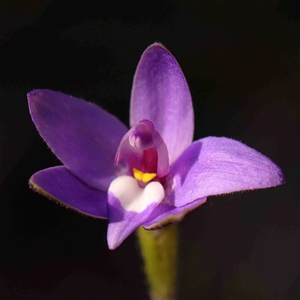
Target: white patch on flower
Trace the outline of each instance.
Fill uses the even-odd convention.
[[[113,194],[120,202],[121,206],[127,211],[140,212],[144,211],[150,204],[155,203],[159,204],[163,199],[165,195],[164,188],[159,182],[153,181],[149,183],[143,188],[138,185],[138,181],[134,178],[130,176],[122,176],[115,178],[111,183],[109,187],[108,192]]]

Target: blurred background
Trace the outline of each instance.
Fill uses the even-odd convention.
[[[195,113],[195,139],[211,135],[229,137],[241,141],[269,157],[283,169],[287,183],[281,187],[209,198],[209,202],[188,215],[180,225],[178,299],[299,299],[299,5],[297,1],[119,1],[57,1],[45,0],[9,1],[1,0],[0,33],[1,45],[0,120],[1,250],[0,299],[147,299],[147,290],[135,235],[131,235],[117,250],[109,251],[106,242],[107,222],[89,218],[65,209],[28,189],[28,178],[37,170],[60,164],[39,136],[28,114],[26,92],[38,88],[54,89],[96,103],[128,124],[131,84],[139,58],[147,46],[156,41],[161,42],[174,54],[186,76],[192,94]]]

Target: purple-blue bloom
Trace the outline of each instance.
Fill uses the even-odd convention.
[[[28,94],[29,107],[32,119],[40,134],[63,165],[49,168],[37,172],[30,178],[30,185],[37,191],[69,207],[89,216],[108,219],[107,241],[110,249],[116,249],[138,226],[143,226],[147,229],[157,229],[167,224],[181,220],[188,212],[203,204],[208,196],[276,186],[285,182],[280,168],[264,155],[235,140],[222,137],[208,137],[192,142],[194,127],[194,117],[191,96],[187,83],[179,65],[170,52],[160,44],[156,43],[147,48],[140,59],[134,78],[131,97],[130,114],[130,130],[116,118],[96,105],[62,93],[48,90],[34,90]]]

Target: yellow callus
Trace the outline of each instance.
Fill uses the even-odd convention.
[[[141,171],[137,169],[133,168],[133,174],[135,178],[139,181],[144,182],[142,183],[147,183],[151,181],[151,180],[157,176],[157,174],[155,173],[144,173]]]

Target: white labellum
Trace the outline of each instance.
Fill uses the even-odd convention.
[[[120,202],[121,206],[127,211],[140,212],[144,211],[150,204],[155,203],[159,204],[163,199],[165,195],[164,188],[159,182],[153,181],[149,183],[143,188],[139,187],[138,183],[136,179],[130,176],[120,176],[112,181],[109,187],[108,192],[113,194]]]

